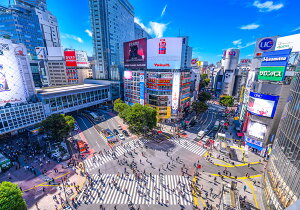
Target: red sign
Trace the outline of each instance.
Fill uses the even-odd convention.
[[[66,62],[66,66],[69,67],[77,67],[76,56],[76,54],[74,50],[72,51],[64,51],[65,58]]]

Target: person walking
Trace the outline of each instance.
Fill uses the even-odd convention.
[[[245,184],[244,186],[244,192],[245,192],[247,187],[246,186]]]

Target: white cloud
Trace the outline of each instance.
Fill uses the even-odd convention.
[[[88,36],[92,37],[92,32],[88,29],[85,30],[85,31],[88,35]]]
[[[134,18],[134,22],[141,26],[141,28],[145,30],[147,33],[152,34],[152,29],[148,27],[147,27],[143,24],[139,18],[135,17]]]
[[[168,24],[161,23],[150,21],[149,23],[150,27],[146,27],[141,21],[139,18],[135,17],[134,20],[134,22],[140,25],[141,27],[142,28],[148,33],[152,35],[154,35],[158,38],[163,37],[164,32],[167,28],[167,26]]]
[[[300,26],[298,27],[291,31],[294,32],[300,30]]]
[[[251,24],[245,25],[240,27],[240,29],[247,30],[251,30],[256,29],[260,27],[260,25],[253,23]]]
[[[83,42],[82,38],[79,37],[71,34],[68,34],[62,33],[61,38],[66,39],[72,39],[80,43],[83,43],[84,41]]]
[[[243,45],[239,45],[238,48],[241,49],[246,48],[255,44],[256,44],[256,41],[251,42],[246,43],[246,45],[242,46]]]
[[[166,4],[162,11],[161,16],[162,18],[164,16],[167,6],[167,4]]]
[[[270,12],[274,10],[278,10],[282,8],[283,6],[284,8],[284,4],[282,3],[274,4],[274,2],[272,1],[267,1],[263,3],[260,3],[260,1],[256,1],[258,0],[254,1],[253,6],[257,7],[258,8],[260,12]]]
[[[234,45],[241,45],[242,43],[242,39],[239,39],[232,42]]]
[[[152,29],[154,35],[158,38],[163,37],[163,34],[167,27],[167,24],[166,24],[155,22],[150,21],[150,23],[149,23]]]

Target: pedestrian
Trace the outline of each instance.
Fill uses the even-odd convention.
[[[246,185],[244,185],[244,191],[246,191]]]

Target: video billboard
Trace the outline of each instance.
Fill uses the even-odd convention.
[[[294,34],[296,35],[292,35],[278,38],[277,41],[275,50],[281,50],[288,49],[292,49],[292,52],[299,52],[300,50],[300,34]]]
[[[89,66],[89,64],[87,54],[85,51],[76,51],[76,61],[77,67],[84,67],[88,68]]]
[[[279,98],[279,96],[275,96],[262,94],[253,92],[250,92],[249,97],[247,110],[251,113],[255,115],[267,117],[274,117]]]
[[[66,66],[69,67],[77,67],[76,57],[76,53],[75,50],[71,50],[67,51],[64,51],[65,58],[66,62]]]
[[[147,42],[147,69],[179,69],[181,68],[181,64],[182,46],[183,42],[182,38],[178,37],[174,38],[160,38],[148,39]]]
[[[36,47],[35,50],[37,55],[37,59],[42,59],[43,60],[47,58],[47,56],[46,47]]]
[[[255,58],[259,58],[262,57],[263,53],[266,52],[275,50],[276,42],[277,38],[276,36],[274,37],[269,37],[259,38],[257,39],[255,48],[254,55]]]
[[[28,92],[25,85],[23,81],[24,79],[22,72],[28,67],[26,66],[22,67],[23,61],[22,57],[26,56],[27,54],[25,46],[21,44],[12,44],[11,40],[5,39],[0,39],[0,51],[2,52],[0,55],[0,106],[3,106],[8,103],[12,104],[15,103],[25,102],[28,96]]]
[[[140,104],[143,105],[145,104],[145,74],[144,72],[140,72]]]
[[[260,80],[281,81],[284,79],[286,68],[288,64],[289,56],[291,52],[291,49],[285,49],[287,50],[282,50],[267,52],[263,53],[263,55],[260,70],[258,75],[258,79]]]
[[[132,71],[124,71],[124,79],[132,79]]]
[[[249,121],[247,129],[247,133],[252,136],[260,139],[263,139],[267,130],[267,126],[258,122],[253,121]]]
[[[177,114],[177,113],[179,106],[180,87],[180,72],[174,72],[173,78],[172,93],[172,114]]]
[[[126,68],[135,69],[144,69],[146,68],[147,58],[147,39],[145,38],[136,40],[132,41],[126,42],[124,44],[124,65]]]

